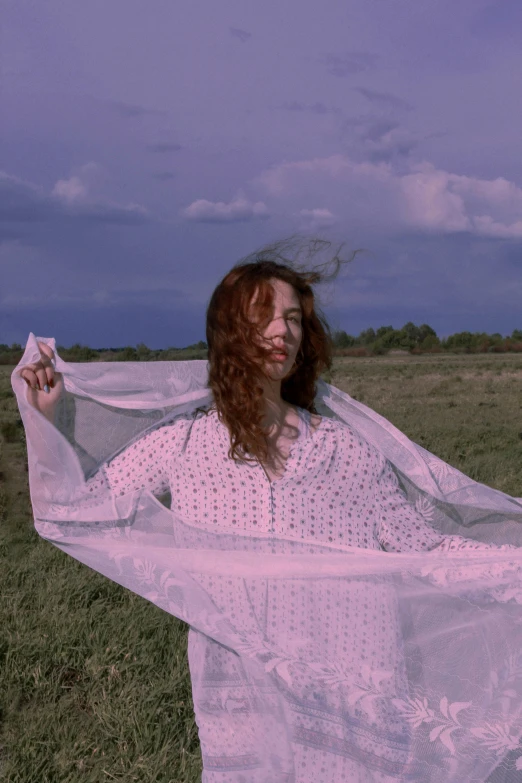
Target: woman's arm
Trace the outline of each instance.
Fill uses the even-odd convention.
[[[97,473],[86,482],[87,491],[94,496],[104,489],[108,488],[117,495],[122,495],[140,488],[146,489],[154,495],[162,495],[170,490],[170,476],[169,465],[183,445],[190,422],[190,416],[183,414],[169,422],[158,426],[150,430],[140,438],[122,451],[108,462],[101,465]]]
[[[377,538],[383,549],[392,552],[427,551],[436,550],[440,551],[505,549],[516,549],[516,546],[507,544],[503,545],[488,544],[458,535],[445,535],[436,531],[415,508],[400,487],[399,482],[390,462],[381,453],[377,452],[380,463],[375,488],[375,501],[376,511],[375,530]]]

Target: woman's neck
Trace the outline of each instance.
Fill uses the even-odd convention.
[[[264,389],[264,410],[263,427],[268,431],[279,430],[287,420],[289,411],[294,407],[282,399],[281,394],[281,380],[277,381],[270,381],[265,384]]]

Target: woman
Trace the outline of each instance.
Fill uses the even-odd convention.
[[[462,536],[438,533],[405,497],[392,466],[377,449],[342,421],[318,415],[314,403],[318,376],[332,364],[331,341],[327,324],[317,313],[311,285],[325,278],[317,272],[302,271],[262,255],[234,266],[215,289],[207,311],[208,377],[213,403],[154,426],[99,467],[86,482],[86,491],[97,499],[104,490],[123,498],[140,488],[158,497],[171,493],[171,509],[193,530],[236,534],[244,539],[269,536],[300,544],[404,553],[505,548]],[[389,673],[379,681],[379,694],[389,702],[377,709],[369,697],[356,701],[342,691],[331,692],[308,675],[295,676],[283,704],[292,759],[277,777],[281,759],[269,761],[252,751],[260,724],[255,711],[241,712],[231,724],[230,701],[242,702],[245,676],[233,651],[192,627],[189,636],[189,659],[204,766],[203,781],[291,781],[295,783],[329,783],[333,781],[454,780],[447,768],[440,776],[412,764],[412,726],[392,704],[393,697],[407,692],[408,673],[398,627],[398,601],[383,576],[382,583],[370,590],[363,579],[353,579],[350,584],[326,584],[314,595],[291,579],[278,585],[277,598],[253,588],[248,595],[253,615],[263,618],[264,633],[275,640],[285,625],[290,636],[306,625],[309,644],[317,656],[343,662],[344,671],[358,677],[362,671]],[[52,349],[40,342],[41,360],[23,367],[21,374],[28,386],[28,401],[53,423],[64,383],[53,367]],[[240,606],[246,583],[232,581],[218,593],[222,606]],[[212,699],[217,673],[229,676],[228,699]],[[311,618],[318,595],[322,599],[320,617]]]

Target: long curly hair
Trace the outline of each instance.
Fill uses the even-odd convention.
[[[206,329],[209,369],[208,384],[215,402],[208,408],[198,408],[206,414],[215,409],[219,419],[229,430],[231,442],[228,458],[244,462],[266,461],[269,454],[267,434],[261,424],[264,414],[262,380],[268,378],[263,364],[270,355],[270,349],[260,346],[255,339],[260,333],[258,325],[271,317],[274,291],[269,281],[275,278],[289,283],[296,291],[302,311],[302,339],[295,363],[290,372],[281,382],[281,396],[284,401],[315,413],[316,381],[325,370],[331,368],[333,343],[329,326],[316,301],[311,285],[335,278],[343,262],[338,255],[344,243],[330,261],[310,269],[284,257],[283,252],[304,242],[295,236],[267,245],[237,262],[216,287],[211,297],[206,314]],[[311,239],[303,241],[308,245],[309,255],[313,255],[331,241]],[[248,310],[254,293],[258,293],[255,309],[255,321]],[[319,271],[331,263],[336,267],[330,275]],[[358,250],[347,261],[352,261]]]

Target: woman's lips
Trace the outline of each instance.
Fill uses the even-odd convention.
[[[273,352],[271,355],[274,359],[274,361],[280,362],[284,362],[287,358],[288,354],[284,353]]]

